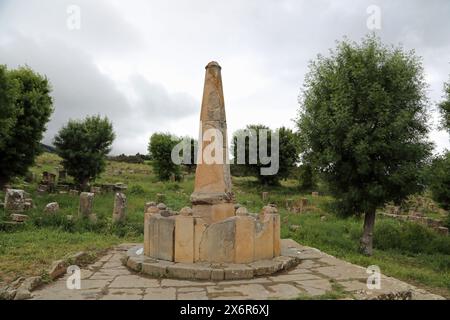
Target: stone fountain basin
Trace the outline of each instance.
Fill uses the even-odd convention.
[[[122,263],[132,270],[139,273],[159,278],[168,278],[190,280],[210,280],[214,281],[229,280],[251,279],[257,277],[270,275],[279,272],[291,269],[299,264],[301,260],[301,253],[297,246],[292,246],[292,239],[281,240],[281,255],[272,259],[255,261],[255,262],[239,264],[233,263],[212,263],[208,262],[182,263],[156,259],[143,255],[143,244],[130,248],[122,259]]]

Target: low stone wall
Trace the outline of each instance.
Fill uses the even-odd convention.
[[[382,216],[404,221],[410,221],[418,223],[429,227],[441,234],[447,235],[450,233],[449,232],[448,228],[443,226],[443,222],[440,220],[434,219],[432,218],[415,215],[405,215],[395,214],[385,213],[381,213]]]
[[[207,262],[222,263],[248,263],[259,260],[271,259],[280,255],[280,218],[275,207],[265,206],[259,215],[250,215],[245,208],[241,207],[236,210],[231,206],[232,213],[223,219],[213,222],[207,222],[204,217],[195,215],[195,210],[187,207],[182,209],[179,214],[167,209],[164,204],[152,204],[147,207],[144,224],[144,254],[148,257],[169,261],[185,263]]]

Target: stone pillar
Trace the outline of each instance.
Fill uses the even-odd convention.
[[[5,203],[4,207],[6,211],[17,212],[15,213],[23,212],[25,208],[25,194],[24,190],[12,189],[8,189],[6,190],[5,199]]]
[[[124,221],[126,217],[127,199],[125,195],[125,194],[119,192],[115,194],[114,208],[113,213],[113,222],[118,223],[118,222],[122,222]]]
[[[234,215],[234,211],[233,196],[231,190],[231,179],[228,155],[227,127],[221,75],[221,68],[217,62],[210,62],[206,67],[205,79],[200,119],[200,128],[199,147],[195,180],[195,187],[191,199],[195,216],[201,217],[208,223],[217,222]],[[214,152],[215,156],[213,160],[210,157]],[[218,209],[213,207],[219,205]],[[215,209],[216,213],[212,213]]]
[[[194,263],[194,219],[192,216],[184,215],[178,215],[175,219],[175,229],[174,256],[175,262],[190,263]]]
[[[93,193],[84,192],[80,194],[79,217],[88,217],[92,214],[93,208],[94,193]]]

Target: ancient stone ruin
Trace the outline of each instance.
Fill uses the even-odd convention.
[[[269,274],[291,266],[295,261],[294,257],[281,256],[280,227],[280,218],[275,206],[265,206],[259,214],[250,214],[243,206],[237,209],[232,189],[230,170],[228,158],[227,127],[220,66],[215,62],[210,62],[206,67],[206,73],[200,119],[200,132],[198,161],[195,178],[195,187],[191,197],[192,208],[187,207],[176,213],[168,210],[164,204],[147,203],[144,222],[144,246],[130,249],[126,260],[127,266],[151,275],[195,279],[228,279],[251,278],[256,275]],[[212,163],[205,160],[206,151],[213,140],[205,138],[210,128],[219,133],[216,137],[222,138],[221,144],[222,148],[219,161]]]

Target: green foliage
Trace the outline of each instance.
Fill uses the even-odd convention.
[[[431,145],[426,139],[428,131],[426,112],[427,103],[423,71],[420,61],[413,52],[404,52],[401,48],[385,47],[376,37],[368,36],[360,45],[346,40],[339,43],[329,57],[319,56],[311,65],[300,100],[301,105],[298,122],[302,144],[304,148],[304,158],[322,174],[332,193],[337,198],[340,211],[346,214],[354,214],[371,211],[388,201],[398,202],[409,194],[416,192],[423,186],[420,173],[431,150]]]
[[[19,110],[15,106],[15,102],[17,94],[17,83],[11,79],[10,75],[7,70],[6,66],[0,64],[0,132],[0,150],[2,150],[7,138],[17,119],[17,114]]]
[[[450,131],[450,83],[446,83],[445,85],[444,83],[444,100],[439,104],[439,108],[442,118],[442,125],[449,133]]]
[[[440,204],[444,209],[449,210],[450,208],[450,152],[448,152],[443,155],[435,157],[432,161],[430,166],[427,171],[427,178],[428,186],[431,191],[433,200]]]
[[[172,150],[180,141],[180,139],[171,135],[167,133],[155,133],[151,136],[149,144],[148,150],[153,160],[152,162],[153,168],[159,179],[162,181],[170,180],[172,176],[178,181],[181,177],[180,170],[180,166],[174,163],[171,158]]]
[[[54,140],[57,154],[63,159],[62,163],[68,174],[74,177],[76,183],[85,188],[90,180],[94,180],[104,171],[106,155],[110,152],[115,136],[111,122],[106,117],[102,119],[100,116],[93,116],[81,121],[70,120],[67,125],[60,129]]]
[[[309,164],[304,164],[299,167],[299,189],[305,191],[311,191],[315,188],[316,182],[315,184],[314,168]]]
[[[238,138],[245,139],[245,164],[235,164],[233,170],[239,175],[255,176],[261,184],[274,186],[279,184],[280,179],[288,178],[299,159],[299,153],[298,140],[296,134],[290,129],[283,127],[277,129],[279,140],[279,169],[277,173],[273,175],[261,175],[261,168],[270,167],[271,164],[262,164],[259,156],[260,152],[260,142],[261,136],[260,134],[263,130],[267,132],[267,154],[272,156],[271,144],[273,132],[267,127],[263,125],[249,125],[244,129],[238,130],[233,134],[232,143],[233,157],[236,163],[238,159]],[[251,142],[252,138],[256,142],[254,151],[252,149]],[[250,150],[256,157],[252,160],[250,156]]]
[[[0,100],[1,104],[0,121],[0,185],[10,180],[12,177],[25,174],[34,161],[36,156],[41,152],[40,142],[46,129],[46,125],[53,111],[50,85],[47,79],[27,67],[7,71],[5,67],[0,67]]]
[[[135,154],[137,155],[127,155],[123,154],[116,156],[110,156],[109,155],[108,160],[113,161],[129,163],[134,163],[139,164],[144,163],[145,160],[149,160],[148,157],[139,153]]]
[[[140,185],[134,185],[129,189],[129,193],[131,194],[138,195],[144,195],[146,192],[144,188]]]

